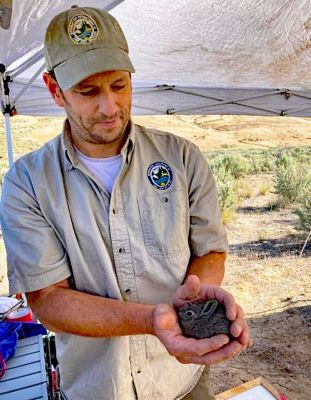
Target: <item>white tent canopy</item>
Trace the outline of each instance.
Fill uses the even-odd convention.
[[[10,104],[15,106],[18,113],[36,115],[55,115],[62,112],[53,103],[44,87],[41,76],[44,65],[42,46],[45,28],[53,16],[74,4],[99,7],[110,11],[119,21],[128,39],[131,57],[138,73],[133,76],[134,94],[134,114],[157,114],[170,113],[193,114],[245,114],[310,116],[311,112],[310,72],[311,50],[311,0],[176,0],[172,1],[162,0],[153,1],[149,0],[69,0],[0,0],[0,63],[4,65],[12,80],[9,84],[10,92]],[[18,95],[38,69],[39,74],[23,94]]]

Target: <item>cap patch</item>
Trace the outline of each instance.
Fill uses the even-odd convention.
[[[160,190],[164,190],[169,188],[171,186],[173,179],[173,174],[171,169],[166,163],[160,162],[155,162],[148,167],[147,175],[150,182],[153,186]]]
[[[72,41],[76,44],[87,44],[95,41],[98,35],[98,27],[95,21],[89,16],[85,14],[80,14],[73,17],[70,21],[68,28],[68,34]]]

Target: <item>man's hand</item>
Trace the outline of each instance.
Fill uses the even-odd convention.
[[[178,321],[177,315],[173,307],[166,305],[161,305],[157,306],[154,312],[154,326],[155,334],[165,346],[170,354],[174,356],[182,363],[191,363],[205,365],[215,364],[232,358],[237,355],[244,349],[251,346],[252,342],[250,338],[249,329],[245,320],[242,309],[236,304],[231,294],[217,286],[202,284],[197,276],[190,275],[187,279],[186,283],[178,288],[175,293],[173,299],[173,306],[178,309],[188,302],[198,300],[214,298],[225,305],[227,318],[233,321],[229,332],[237,339],[229,342],[229,338],[225,335],[219,335],[209,338],[199,340],[191,338],[187,338],[183,336]]]

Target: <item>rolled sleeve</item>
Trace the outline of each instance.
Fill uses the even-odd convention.
[[[5,177],[2,190],[1,205],[1,222],[4,240],[7,253],[8,273],[10,293],[35,291],[51,285],[70,277],[71,272],[66,252],[55,232],[41,213],[40,208],[32,191],[31,185],[24,182],[19,182],[14,174]]]
[[[189,168],[189,196],[190,218],[190,229],[189,242],[192,253],[197,256],[202,256],[211,251],[224,252],[228,251],[228,244],[226,231],[222,223],[218,197],[215,180],[211,169],[206,159],[200,151],[195,148]]]

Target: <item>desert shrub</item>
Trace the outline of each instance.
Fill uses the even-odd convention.
[[[297,227],[298,229],[303,231],[310,232],[311,228],[311,190],[307,191],[307,196],[303,199],[301,199],[299,203],[299,207],[297,208],[293,211],[299,218],[299,223]]]
[[[275,155],[269,150],[248,150],[246,151],[216,152],[208,153],[208,158],[211,165],[214,169],[222,167],[231,172],[234,178],[242,177],[246,175],[264,172],[264,173],[273,171],[275,162]]]
[[[224,166],[214,170],[214,177],[215,177],[218,194],[220,207],[222,215],[223,223],[229,222],[233,214],[233,209],[236,204],[237,200],[234,190],[234,178],[231,173]]]
[[[258,150],[256,151],[250,152],[247,156],[247,157],[249,164],[249,173],[253,174],[260,173],[265,173],[272,172],[274,168],[274,153],[269,150]]]
[[[237,150],[208,152],[206,155],[213,170],[216,180],[223,220],[230,219],[241,197],[248,197],[252,194],[250,189],[241,185],[237,179],[249,174],[266,173],[275,173],[275,178],[274,185],[279,197],[279,203],[270,205],[273,208],[298,201],[304,194],[310,184],[310,176],[305,172],[310,171],[311,159],[311,147],[301,147],[302,148]],[[271,184],[263,185],[258,192],[263,195],[268,193],[271,189]]]
[[[237,178],[245,175],[249,173],[249,162],[244,156],[239,154],[234,154],[236,155],[229,155],[224,157],[222,163],[224,168],[228,171],[230,171],[234,178]]]
[[[219,199],[220,203],[221,210],[232,209],[236,203],[236,198],[231,182],[230,183],[226,182],[227,183],[221,182],[218,186]]]
[[[306,170],[305,166],[299,163],[291,156],[285,153],[280,155],[276,161],[276,170],[274,182],[275,188],[279,198],[280,205],[285,205],[292,204],[298,201],[304,197],[309,187],[311,182],[310,178],[310,174]]]
[[[223,166],[230,170],[235,177],[240,177],[247,174],[265,173],[274,172],[277,166],[289,157],[298,163],[308,165],[310,170],[311,160],[311,147],[294,147],[296,148],[276,149],[259,149],[241,150],[219,151],[209,152],[205,154],[207,156],[211,165],[216,168]]]
[[[275,163],[276,168],[282,165],[286,165],[293,162],[298,163],[307,167],[307,169],[310,169],[311,161],[311,147],[300,147],[298,148],[286,148],[278,149],[274,151]]]
[[[294,162],[294,158],[292,154],[291,154],[287,151],[282,151],[276,155],[276,160],[275,162],[276,168],[291,168]]]

